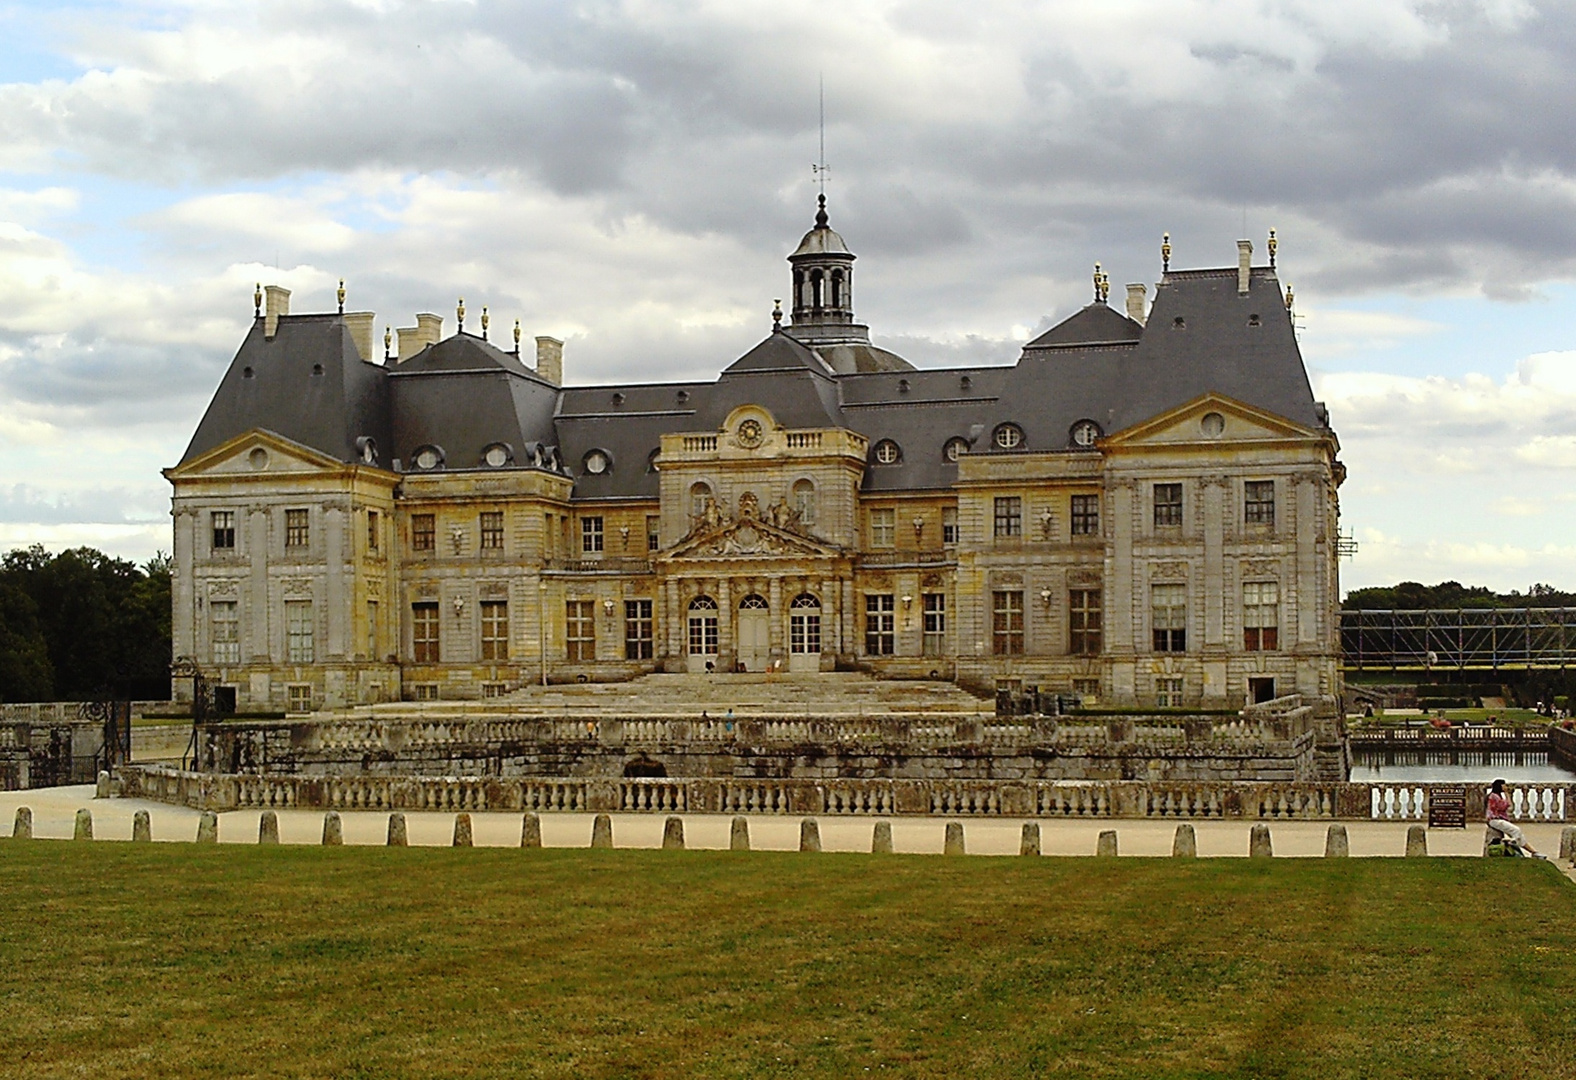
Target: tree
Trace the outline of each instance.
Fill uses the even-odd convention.
[[[0,702],[49,701],[53,696],[53,672],[46,643],[38,622],[36,605],[27,593],[6,581],[0,579]]]

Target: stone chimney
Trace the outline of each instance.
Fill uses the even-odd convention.
[[[555,386],[562,386],[563,368],[562,358],[563,344],[561,340],[545,336],[536,336],[537,356],[536,372],[541,378]]]
[[[416,355],[425,346],[425,342],[421,339],[419,329],[415,327],[406,327],[397,329],[398,341],[398,361],[403,362]]]
[[[276,336],[279,317],[289,315],[290,290],[274,285],[265,286],[265,338],[270,339]]]
[[[442,317],[429,313],[421,313],[416,316],[418,336],[423,345],[435,345],[441,340],[442,324]]]
[[[1146,321],[1146,286],[1142,283],[1131,283],[1126,286],[1126,312],[1128,317],[1142,326]]]
[[[1238,267],[1238,287],[1239,295],[1245,296],[1249,293],[1251,268],[1251,259],[1253,248],[1252,241],[1244,239],[1238,241],[1239,262]]]
[[[346,313],[343,317],[361,360],[369,362],[377,362],[374,353],[374,331],[375,313],[369,312]]]

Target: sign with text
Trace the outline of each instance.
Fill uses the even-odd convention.
[[[1430,828],[1466,828],[1466,790],[1464,785],[1443,785],[1435,784],[1430,789],[1428,816],[1428,823]]]

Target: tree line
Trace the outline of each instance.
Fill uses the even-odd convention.
[[[1344,609],[1395,610],[1518,608],[1545,608],[1576,607],[1576,593],[1564,591],[1543,583],[1533,584],[1525,594],[1515,589],[1508,593],[1496,593],[1483,586],[1466,586],[1454,580],[1431,586],[1409,581],[1392,586],[1371,587],[1350,591],[1343,602]]]
[[[51,555],[37,545],[0,556],[0,702],[87,700],[105,696],[142,700],[168,698],[171,653],[171,559],[161,553],[141,566],[85,546]]]

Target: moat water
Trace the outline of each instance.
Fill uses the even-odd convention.
[[[1395,782],[1488,783],[1497,778],[1514,783],[1543,782],[1565,783],[1576,782],[1576,773],[1552,761],[1547,752],[1391,751],[1366,748],[1353,750],[1353,760],[1350,779],[1354,782]]]

